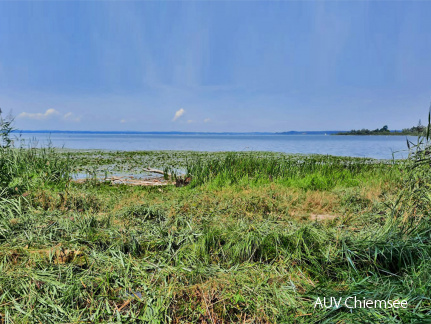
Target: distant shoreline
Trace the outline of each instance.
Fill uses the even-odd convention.
[[[354,130],[338,132],[333,135],[356,135],[360,136],[367,135],[390,136],[418,136],[425,135],[426,131],[427,131],[427,127],[421,125],[420,120],[418,126],[414,126],[410,128],[405,128],[401,130],[390,130],[387,125],[386,125],[379,129],[379,128],[372,130],[363,128],[363,129]],[[429,132],[429,127],[428,130]]]
[[[416,137],[420,135],[418,134],[409,134],[398,132],[393,132],[395,133],[377,134],[358,134],[344,133],[332,134],[330,135],[341,136],[416,136]]]
[[[11,133],[18,134],[85,134],[89,135],[93,134],[96,135],[224,135],[228,136],[243,135],[272,136],[276,135],[285,136],[318,135],[354,136],[419,136],[418,134],[408,133],[404,133],[401,131],[393,131],[385,133],[368,133],[370,134],[359,133],[355,134],[350,131],[300,131],[278,132],[186,132],[174,131],[166,132],[156,131],[152,132],[130,131],[85,131],[53,130],[15,130]]]
[[[30,134],[34,133],[37,134],[121,134],[140,135],[138,134],[147,135],[326,135],[332,135],[336,133],[343,132],[341,131],[300,131],[278,132],[192,132],[170,131],[150,131],[146,132],[140,131],[82,131],[60,130],[14,130],[13,133],[17,133]]]

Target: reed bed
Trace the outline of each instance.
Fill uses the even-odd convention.
[[[210,182],[220,185],[229,185],[239,183],[260,183],[270,181],[280,181],[288,185],[317,190],[326,190],[331,189],[338,185],[353,186],[364,179],[369,180],[374,178],[390,180],[398,178],[402,161],[391,160],[387,161],[382,161],[371,159],[366,159],[316,155],[276,155],[268,153],[257,154],[253,152],[243,153],[230,152],[221,157],[203,160],[198,158],[189,162],[187,166],[187,175],[194,178],[193,185],[200,185]]]

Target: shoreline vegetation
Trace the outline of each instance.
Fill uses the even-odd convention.
[[[415,144],[411,143],[409,158],[404,160],[381,160],[315,155],[293,155],[265,152],[214,152],[147,151],[133,152],[77,151],[67,152],[48,147],[33,149],[9,146],[10,124],[0,133],[3,139],[0,154],[0,323],[301,323],[366,321],[372,323],[423,322],[431,316],[431,198],[431,156],[429,132]],[[314,309],[315,300],[325,297],[344,298],[355,296],[359,299],[407,301],[407,308]],[[103,181],[119,174],[150,177],[149,167],[163,170],[165,178],[183,180],[184,186],[133,186]]]
[[[353,130],[345,132],[338,132],[331,135],[374,135],[397,136],[401,136],[399,135],[408,136],[425,136],[426,127],[420,124],[422,123],[419,121],[418,125],[410,128],[405,128],[400,131],[396,130],[389,130],[387,125],[383,126],[382,128],[373,130],[365,129],[357,130]]]

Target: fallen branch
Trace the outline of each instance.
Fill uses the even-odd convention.
[[[148,172],[160,174],[165,175],[165,172],[161,170],[150,168],[144,168],[143,171]],[[172,175],[168,173],[167,175],[170,176]]]

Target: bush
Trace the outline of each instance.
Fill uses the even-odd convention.
[[[11,133],[14,129],[13,124],[14,119],[10,113],[5,119],[4,117],[3,119],[1,107],[0,110],[0,147],[4,148],[8,148],[9,147],[13,144],[13,141],[11,137]]]

